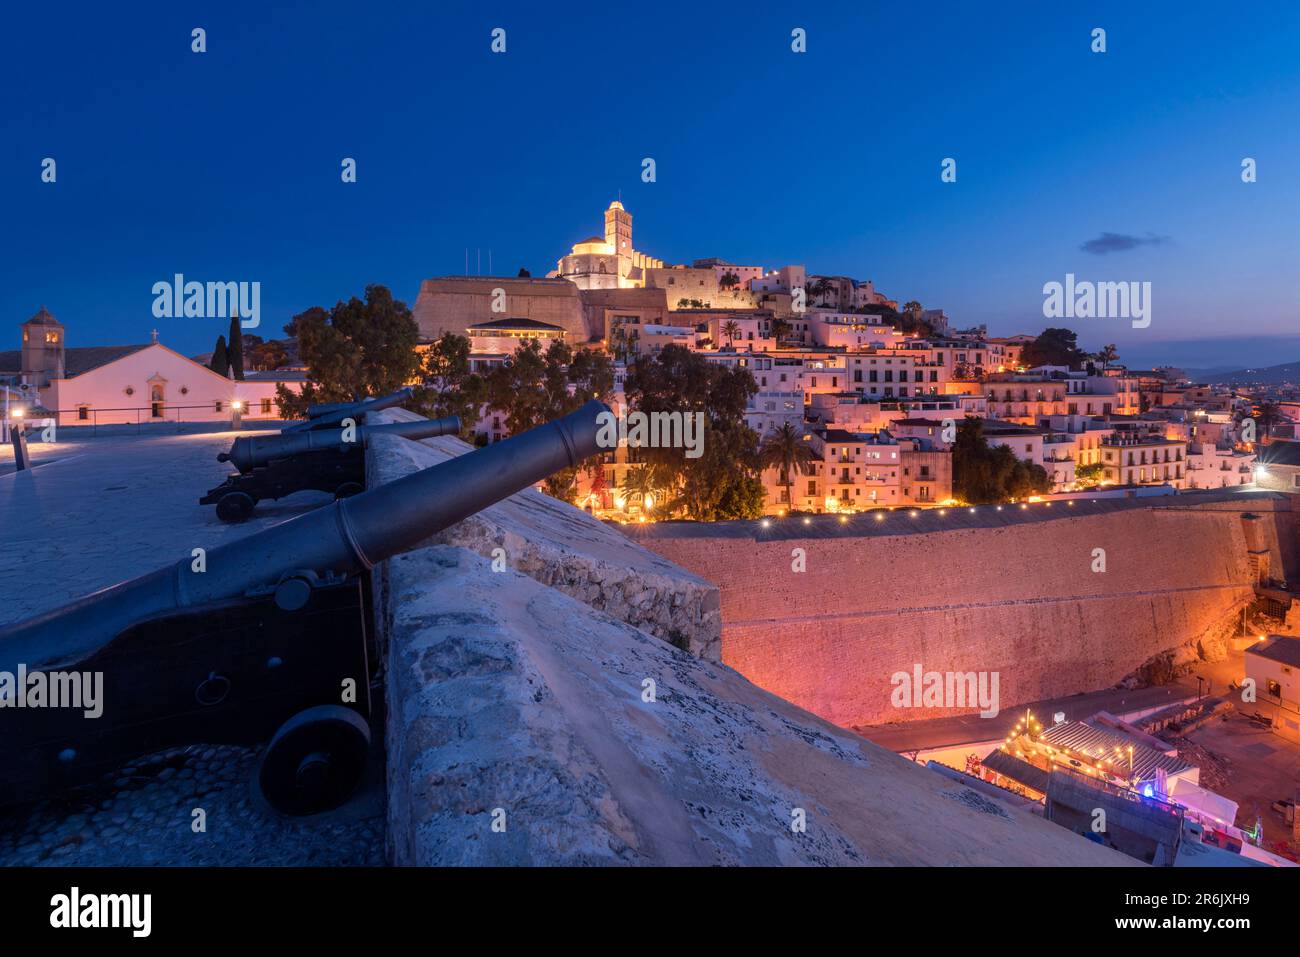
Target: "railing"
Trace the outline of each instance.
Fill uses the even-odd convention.
[[[99,427],[135,426],[137,435],[141,433],[144,425],[175,425],[179,434],[185,425],[225,423],[233,426],[237,414],[226,401],[223,410],[218,412],[213,403],[190,405],[174,405],[166,403],[154,403],[141,407],[86,408],[87,418],[81,418],[82,408],[48,410],[48,414],[23,416],[23,421],[40,424],[52,418],[59,429],[75,428],[80,429],[89,428],[95,436]],[[261,413],[259,404],[256,412],[251,409],[240,409],[237,417],[241,420],[282,421],[283,417],[273,402],[271,413]],[[122,413],[133,413],[134,421],[128,416],[117,415],[112,421],[99,422],[101,412],[106,416]],[[195,415],[187,421],[184,412],[203,409],[208,416]],[[70,417],[71,421],[66,421],[64,417]]]

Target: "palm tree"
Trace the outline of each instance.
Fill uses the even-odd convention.
[[[650,468],[644,465],[628,471],[625,477],[622,491],[625,497],[629,500],[634,497],[644,504],[647,498],[651,498],[655,488]]]
[[[734,347],[734,339],[739,336],[741,331],[737,322],[729,319],[723,325],[721,331],[723,335],[727,338],[728,345]]]
[[[912,300],[904,304],[904,312],[911,314],[914,319],[919,317],[920,314],[923,310],[922,304],[918,301]]]
[[[1275,401],[1270,400],[1262,403],[1256,408],[1256,417],[1261,432],[1264,438],[1270,437],[1272,427],[1279,423],[1282,418],[1281,409]]]
[[[817,300],[820,305],[820,299],[828,293],[834,290],[834,286],[830,281],[823,277],[818,277],[811,285],[808,291],[809,299]]]
[[[719,280],[719,286],[723,289],[733,289],[740,284],[740,279],[736,273],[728,271],[721,276]]]
[[[1101,362],[1103,372],[1108,368],[1109,364],[1118,360],[1119,355],[1115,344],[1107,344],[1093,357]]]
[[[814,457],[809,441],[788,421],[779,429],[769,432],[764,438],[758,451],[762,468],[777,468],[780,485],[785,486],[787,503],[793,508],[792,487],[794,474],[812,474]]]

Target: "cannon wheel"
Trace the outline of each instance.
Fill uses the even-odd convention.
[[[281,726],[267,747],[260,764],[257,781],[260,792],[274,809],[287,815],[310,815],[330,810],[344,803],[356,788],[363,773],[370,744],[370,730],[366,721],[355,711],[338,705],[322,705],[299,712]]]
[[[341,484],[335,489],[335,500],[349,497],[364,491],[363,486],[356,482],[349,481]]]
[[[216,511],[219,518],[224,521],[230,523],[242,522],[250,516],[256,504],[256,500],[245,492],[237,491],[224,493],[217,503]]]

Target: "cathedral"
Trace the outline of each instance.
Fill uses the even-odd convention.
[[[567,279],[582,290],[642,288],[646,287],[646,270],[665,267],[664,261],[646,255],[634,249],[632,238],[632,217],[619,201],[613,201],[605,212],[605,237],[593,236],[572,246],[571,252],[559,260],[557,269],[547,277]]]

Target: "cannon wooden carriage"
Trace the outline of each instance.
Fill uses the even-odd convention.
[[[102,713],[96,718],[71,708],[0,708],[0,805],[43,797],[58,789],[90,782],[117,766],[162,748],[191,744],[266,742],[256,781],[271,805],[288,814],[318,813],[344,802],[360,780],[370,742],[373,649],[369,648],[366,573],[375,564],[411,548],[479,510],[597,453],[598,417],[607,407],[594,401],[563,418],[207,551],[202,564],[189,555],[155,572],[88,595],[70,605],[0,631],[0,673],[102,674]]]
[[[227,522],[238,522],[249,518],[259,500],[281,498],[306,490],[324,491],[341,500],[364,490],[365,475],[363,450],[374,435],[385,434],[420,439],[459,432],[460,422],[456,416],[415,422],[315,430],[268,436],[247,436],[236,439],[229,451],[217,455],[218,460],[234,464],[238,470],[199,499],[201,505],[214,504],[219,518]]]

